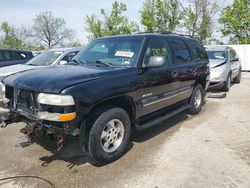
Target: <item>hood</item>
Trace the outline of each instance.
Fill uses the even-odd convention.
[[[212,68],[219,66],[223,64],[227,63],[226,60],[214,59],[209,59],[209,66]]]
[[[39,67],[37,66],[35,66],[23,64],[18,64],[16,65],[8,66],[0,68],[0,81],[2,81],[4,77],[8,76],[15,73],[23,71],[32,69],[37,68]]]
[[[99,67],[98,68],[94,67],[89,67],[69,65],[58,65],[60,66],[49,67],[31,70],[14,74],[7,77],[3,80],[4,84],[12,87],[39,92],[52,93],[60,93],[64,89],[73,85],[84,82],[104,77],[111,76],[120,75],[125,68]]]

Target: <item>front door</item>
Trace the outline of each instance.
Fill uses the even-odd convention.
[[[139,81],[141,86],[140,95],[141,108],[140,112],[141,112],[140,116],[146,115],[150,113],[161,109],[171,105],[177,102],[178,98],[179,79],[178,78],[178,70],[173,64],[169,46],[167,40],[163,37],[153,37],[148,42],[147,48],[142,65],[142,68],[148,62],[151,56],[164,56],[166,62],[165,66],[156,68],[145,68],[139,76]]]

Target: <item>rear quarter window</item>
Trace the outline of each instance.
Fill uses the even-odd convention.
[[[189,46],[194,60],[197,60],[208,59],[206,52],[203,47],[200,43],[201,42],[199,42],[195,40],[188,40]]]

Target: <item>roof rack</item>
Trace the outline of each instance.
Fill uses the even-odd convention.
[[[169,34],[181,36],[187,37],[194,38],[193,36],[186,34],[179,33],[175,33],[170,31],[161,31],[157,32],[153,31],[155,32],[138,32],[134,34],[151,34],[149,33],[156,34]]]

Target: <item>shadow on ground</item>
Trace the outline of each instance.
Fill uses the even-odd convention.
[[[28,147],[32,144],[35,143],[41,146],[52,153],[49,157],[48,155],[40,157],[40,159],[42,162],[41,166],[47,166],[54,161],[61,160],[70,164],[68,166],[71,170],[75,166],[81,165],[87,163],[91,163],[88,158],[83,152],[80,148],[78,137],[74,137],[70,136],[66,137],[64,147],[59,151],[57,151],[56,142],[55,140],[52,140],[47,136],[44,137],[41,130],[37,130],[35,138],[30,142],[23,142],[19,143],[18,147]],[[131,138],[131,142],[127,149],[126,153],[130,151],[133,147],[135,143],[145,142],[149,140],[166,131],[168,136],[170,137],[177,131],[178,131],[181,126],[182,122],[189,118],[187,113],[183,112],[172,117],[167,120],[160,123],[152,127],[142,131],[133,131]]]

